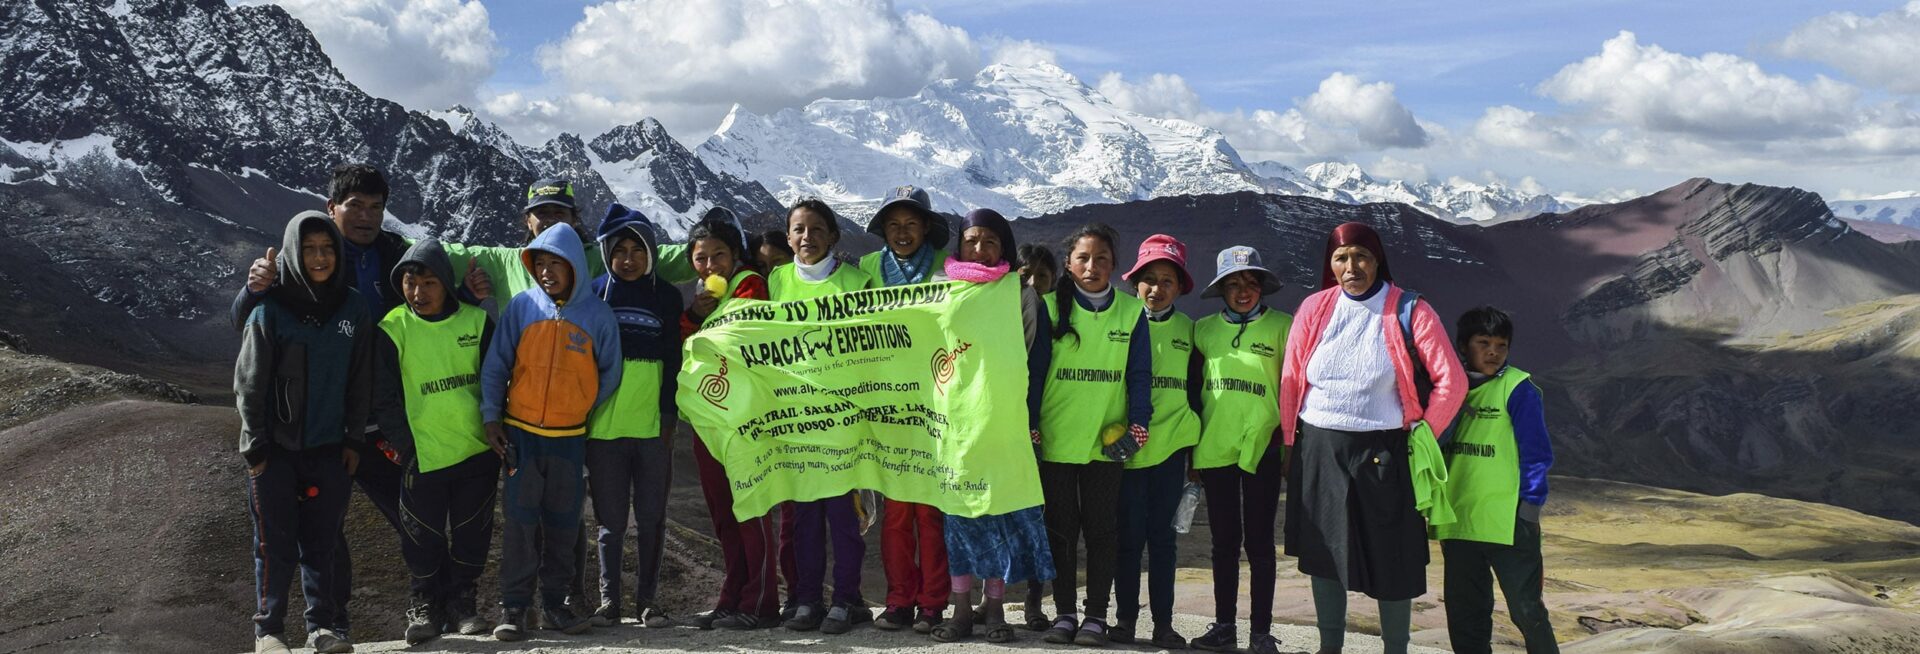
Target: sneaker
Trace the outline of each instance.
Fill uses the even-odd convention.
[[[1170,650],[1187,649],[1188,641],[1173,629],[1172,624],[1156,624],[1152,636],[1151,645],[1158,648]]]
[[[922,634],[930,634],[936,626],[944,622],[944,611],[928,611],[921,608],[911,626],[915,632]]]
[[[777,617],[769,617],[765,618],[744,612],[736,612],[717,620],[712,624],[715,628],[733,631],[745,631],[758,629],[776,624]]]
[[[578,615],[565,605],[547,608],[542,611],[543,619],[550,629],[557,630],[569,635],[576,635],[586,632],[593,626],[590,620]]]
[[[1248,654],[1279,654],[1277,639],[1269,633],[1256,633],[1251,635]]]
[[[714,609],[709,611],[697,614],[693,618],[693,624],[698,628],[702,630],[711,630],[715,628],[715,624],[720,620],[733,615],[733,611],[725,609]]]
[[[292,654],[292,651],[281,634],[270,634],[256,639],[254,654]]]
[[[1043,639],[1046,643],[1059,644],[1068,644],[1073,642],[1078,628],[1078,623],[1075,617],[1070,615],[1063,615],[1056,618],[1053,624],[1044,632]]]
[[[349,654],[355,651],[351,640],[344,634],[325,628],[314,631],[309,639],[309,643],[317,654]]]
[[[850,631],[855,625],[874,622],[871,609],[864,606],[853,606],[842,604],[834,606],[830,609],[820,627],[821,633],[831,635],[845,634]]]
[[[875,627],[883,630],[894,631],[909,627],[913,621],[913,610],[908,607],[890,608],[883,612],[874,622]]]
[[[1190,645],[1194,648],[1204,650],[1218,652],[1234,652],[1237,648],[1237,637],[1233,624],[1212,623],[1202,636],[1191,641]]]
[[[792,617],[783,620],[782,625],[786,629],[794,631],[812,631],[820,628],[826,612],[820,607],[812,605],[799,605],[796,609]]]
[[[648,606],[639,611],[636,616],[639,622],[649,628],[663,628],[672,626],[673,620],[665,610],[656,607]]]
[[[457,593],[448,603],[443,612],[444,618],[455,626],[451,629],[446,629],[445,633],[457,632],[464,635],[484,635],[492,629],[492,624],[478,613],[476,599],[472,590],[468,589]]]
[[[430,599],[415,595],[412,604],[406,613],[407,625],[404,632],[405,642],[409,645],[415,645],[435,639],[441,635],[445,621],[439,606]]]
[[[518,641],[523,640],[527,637],[528,617],[528,609],[522,608],[503,608],[501,618],[498,624],[492,631],[494,638],[501,641]]]
[[[1116,624],[1108,626],[1106,631],[1109,642],[1117,644],[1132,645],[1136,643],[1136,636],[1134,627],[1129,622],[1125,624]]]
[[[782,622],[793,619],[801,605],[795,602],[790,602],[783,605],[780,615],[780,619]]]
[[[1109,644],[1110,638],[1107,632],[1107,626],[1103,620],[1095,618],[1090,618],[1081,623],[1079,630],[1072,641],[1078,645],[1092,647],[1104,647]]]
[[[616,603],[604,600],[599,607],[590,615],[589,620],[592,627],[606,627],[618,625],[621,621],[621,607]]]

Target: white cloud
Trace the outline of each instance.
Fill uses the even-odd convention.
[[[996,39],[987,42],[988,48],[987,63],[1027,67],[1043,63],[1058,64],[1059,52],[1032,40],[1018,40]]]
[[[494,61],[501,54],[485,8],[478,0],[272,0],[306,25],[343,75],[368,93],[401,103],[411,109],[432,110],[475,101],[480,86],[493,74]]]
[[[1371,177],[1402,180],[1415,183],[1426,182],[1430,180],[1431,174],[1427,166],[1422,163],[1401,160],[1391,156],[1383,156],[1366,168]]]
[[[1354,76],[1335,72],[1321,82],[1314,93],[1282,112],[1269,109],[1221,111],[1206,107],[1195,90],[1180,75],[1155,73],[1138,82],[1129,82],[1120,73],[1107,73],[1096,88],[1117,106],[1145,115],[1184,119],[1219,130],[1248,160],[1273,159],[1303,162],[1392,148],[1421,148],[1432,142],[1432,135],[1395,96],[1393,84],[1382,82],[1366,83]]]
[[[659,116],[672,132],[692,136],[712,127],[735,102],[760,113],[800,105],[816,99],[911,95],[930,81],[973,74],[979,68],[980,50],[964,30],[919,13],[896,14],[890,3],[879,0],[816,0],[805,2],[770,0],[715,0],[693,3],[670,0],[615,0],[586,8],[582,19],[560,40],[541,47],[536,58],[557,89],[549,103],[589,107],[604,104],[605,113],[629,120],[645,115]],[[592,132],[606,127],[589,116],[571,116],[569,128]]]
[[[1785,76],[1768,74],[1753,62],[1730,54],[1713,53],[1692,57],[1670,52],[1656,45],[1641,45],[1633,33],[1624,31],[1604,43],[1600,53],[1565,67],[1538,87],[1541,93],[1562,103],[1588,107],[1604,119],[1655,132],[1684,133],[1727,139],[1770,140],[1784,137],[1834,134],[1850,113],[1860,94],[1856,88],[1820,75],[1806,84]]]
[[[1488,108],[1474,126],[1473,135],[1482,142],[1498,147],[1545,152],[1563,152],[1578,147],[1578,138],[1571,130],[1550,124],[1536,113],[1508,105],[1501,105]]]
[[[1865,17],[1848,12],[1839,12],[1817,17],[1803,24],[1774,46],[1774,50],[1785,56],[1804,58],[1829,64],[1862,82],[1869,83],[1900,93],[1920,93],[1920,22],[1920,0],[1914,0],[1903,7],[1872,17]]]
[[[1300,105],[1303,111],[1315,120],[1332,126],[1350,128],[1363,143],[1379,148],[1395,147],[1410,148],[1425,147],[1431,138],[1415,120],[1412,113],[1394,97],[1394,85],[1386,82],[1363,83],[1358,77],[1337,72],[1322,80],[1316,92]]]

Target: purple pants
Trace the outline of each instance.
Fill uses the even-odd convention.
[[[814,501],[793,503],[794,533],[793,549],[797,566],[792,595],[796,601],[805,604],[819,604],[823,597],[828,532],[831,532],[834,561],[834,584],[833,603],[837,605],[864,606],[860,590],[861,569],[867,544],[861,534],[852,494]]]

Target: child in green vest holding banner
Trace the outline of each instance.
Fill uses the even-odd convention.
[[[681,360],[681,342],[677,319],[684,308],[681,292],[655,275],[657,233],[652,223],[641,213],[617,203],[610,205],[598,231],[598,244],[609,272],[594,279],[590,291],[607,302],[618,324],[622,362],[621,386],[591,414],[586,447],[589,493],[598,525],[597,537],[600,604],[592,617],[595,626],[619,625],[623,611],[621,589],[625,536],[631,515],[637,534],[634,617],[647,627],[668,627],[673,620],[654,602],[664,549],[665,514],[671,478],[671,438],[678,420],[675,396]]]
[[[1284,484],[1283,445],[1272,437],[1280,422],[1277,394],[1288,333],[1293,321],[1289,314],[1266,307],[1261,300],[1283,286],[1277,275],[1262,266],[1259,253],[1248,246],[1234,246],[1221,251],[1216,259],[1217,275],[1201,295],[1223,298],[1224,310],[1197,321],[1194,339],[1202,364],[1201,416],[1204,427],[1192,462],[1205,490],[1211,540],[1216,621],[1192,645],[1198,649],[1229,652],[1237,650],[1236,623],[1240,550],[1246,551],[1250,576],[1250,654],[1277,654],[1278,641],[1271,635],[1273,593],[1277,569],[1274,533],[1280,492]]]
[[[700,438],[694,439],[694,450],[701,488],[723,555],[724,577],[715,609],[696,615],[693,624],[702,629],[748,630],[775,625],[779,619],[778,542],[775,526],[769,516],[758,516],[746,521],[735,520],[730,482],[723,464],[714,457]],[[717,208],[689,231],[687,249],[693,270],[700,280],[693,301],[681,319],[683,339],[700,329],[734,299],[769,299],[767,280],[751,268],[751,253],[730,212]]]
[[[1448,467],[1448,492],[1457,521],[1432,528],[1432,536],[1440,541],[1445,560],[1444,589],[1449,636],[1455,653],[1489,653],[1492,635],[1493,583],[1496,573],[1512,621],[1523,636],[1528,654],[1558,653],[1552,628],[1542,597],[1541,511],[1548,494],[1547,475],[1553,461],[1540,392],[1527,373],[1506,363],[1514,328],[1508,315],[1494,307],[1480,307],[1463,314],[1456,324],[1455,341],[1468,371],[1469,389],[1464,406],[1444,448]]]
[[[1134,296],[1118,292],[1112,283],[1116,234],[1107,225],[1088,224],[1068,236],[1061,245],[1067,251],[1066,272],[1059,281],[1048,306],[1052,325],[1052,356],[1041,403],[1038,439],[1041,451],[1040,471],[1050,545],[1056,566],[1054,597],[1058,615],[1043,637],[1048,643],[1104,646],[1109,641],[1106,616],[1117,558],[1117,517],[1123,462],[1147,443],[1154,412],[1150,396],[1153,368],[1150,331],[1143,305]],[[1083,536],[1086,548],[1086,618],[1083,623],[1076,614],[1078,546]]]
[[[932,506],[889,499],[884,502],[882,533],[882,559],[887,578],[886,610],[874,621],[877,628],[894,631],[911,626],[917,633],[930,633],[943,619],[951,588],[943,534],[944,516]],[[932,210],[927,191],[910,185],[895,187],[867,225],[867,231],[885,239],[885,247],[862,258],[859,265],[872,279],[876,288],[945,281],[946,252],[942,248],[951,236],[946,218]]]
[[[1198,376],[1193,374],[1197,361],[1193,341],[1193,321],[1173,306],[1174,299],[1191,291],[1194,283],[1185,268],[1186,245],[1171,236],[1155,233],[1140,245],[1134,267],[1122,277],[1137,289],[1137,296],[1143,301],[1151,337],[1153,366],[1151,441],[1125,461],[1120,492],[1119,539],[1115,586],[1119,604],[1118,619],[1110,630],[1112,642],[1131,644],[1136,641],[1142,552],[1149,554],[1149,595],[1153,621],[1152,644],[1159,648],[1184,649],[1188,642],[1172,628],[1175,561],[1174,518],[1187,476],[1191,451],[1201,434],[1201,421],[1196,412]]]
[[[404,481],[399,499],[407,538],[402,541],[402,555],[411,573],[411,597],[405,637],[410,645],[439,637],[443,625],[457,620],[460,632],[475,636],[491,627],[476,614],[476,583],[485,568],[491,544],[500,460],[487,445],[481,421],[479,373],[493,327],[484,310],[455,300],[453,267],[440,243],[429,238],[409,247],[392,272],[393,287],[399,289],[403,303],[380,320],[375,347],[381,373],[376,376],[376,415],[403,467]]]
[[[874,619],[860,592],[861,569],[866,549],[853,493],[828,498],[789,504],[794,574],[789,581],[789,594],[796,599],[793,617],[782,624],[790,630],[841,634]],[[781,302],[810,299],[869,288],[873,282],[865,271],[837,260],[832,253],[840,238],[837,216],[831,207],[818,199],[806,199],[789,208],[784,239],[792,261],[773,267],[768,282],[770,299]],[[830,536],[834,558],[834,594],[831,610],[822,606],[827,547]],[[768,232],[768,243],[773,243],[772,237],[781,232]],[[790,532],[782,529],[783,539]]]

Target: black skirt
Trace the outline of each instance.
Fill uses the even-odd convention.
[[[1348,432],[1318,428],[1301,421],[1287,474],[1286,516],[1284,530],[1285,554],[1296,558],[1302,574],[1340,581],[1345,589],[1388,601],[1412,599],[1426,593],[1425,567],[1429,560],[1425,520],[1415,507],[1406,430]]]

